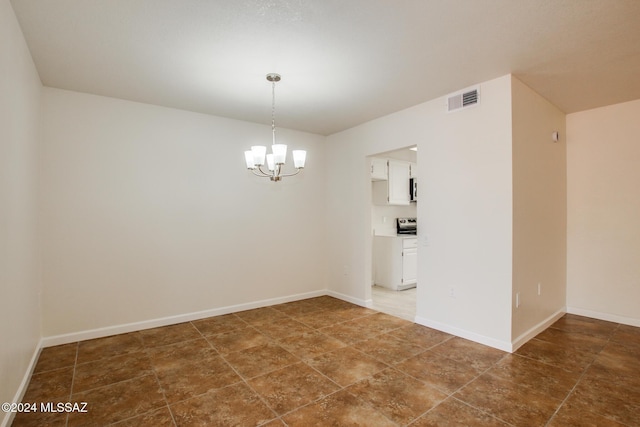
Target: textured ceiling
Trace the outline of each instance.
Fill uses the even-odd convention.
[[[271,86],[264,78],[268,72],[278,72],[284,77],[276,89],[276,125],[327,135],[510,72],[567,113],[640,98],[640,0],[37,0],[11,0],[44,86],[49,86],[270,124]]]

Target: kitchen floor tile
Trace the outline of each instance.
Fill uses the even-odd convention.
[[[36,402],[39,406],[40,402],[67,401],[71,393],[74,367],[68,367],[59,369],[46,371],[41,373],[33,374],[31,380],[22,400],[24,402]]]
[[[449,334],[416,324],[412,324],[393,331],[393,336],[418,346],[428,349],[454,337]]]
[[[458,337],[455,337],[433,347],[430,351],[432,352],[472,367],[476,370],[480,372],[485,370],[503,358],[507,353],[493,348]]]

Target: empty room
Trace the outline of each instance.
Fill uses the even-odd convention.
[[[0,426],[640,426],[640,2],[625,0],[406,0],[0,0]]]

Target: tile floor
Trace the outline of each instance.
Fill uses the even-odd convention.
[[[512,355],[412,323],[408,321],[328,297],[321,297],[174,325],[43,349],[22,402],[88,402],[87,413],[22,413],[15,418],[13,426],[259,426],[560,426],[640,426],[640,329],[567,314]]]

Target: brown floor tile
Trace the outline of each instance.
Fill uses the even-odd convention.
[[[315,312],[294,318],[298,321],[314,329],[319,329],[335,325],[347,320],[340,318],[336,316],[330,311],[321,311],[319,312]]]
[[[22,400],[24,402],[48,402],[61,400],[66,402],[71,394],[71,390],[73,375],[73,367],[51,370],[35,374],[33,374],[27,389]]]
[[[273,322],[258,324],[254,326],[258,331],[276,340],[280,340],[291,336],[313,331],[313,329],[306,325],[290,318],[286,318]]]
[[[323,334],[317,331],[313,331],[299,335],[291,336],[279,341],[281,346],[301,359],[308,359],[313,358],[319,355],[345,346],[344,343],[336,339]]]
[[[208,342],[218,351],[222,354],[227,354],[233,352],[242,350],[257,346],[266,344],[270,342],[270,338],[261,333],[253,327],[249,326],[244,328],[220,334],[212,335],[207,337]]]
[[[573,408],[565,404],[558,411],[546,426],[549,427],[624,427],[624,425],[615,421],[593,413],[579,409]]]
[[[360,325],[363,330],[366,330],[369,336],[382,334],[413,324],[410,321],[384,313],[376,313],[352,320],[355,325]]]
[[[175,426],[173,419],[168,407],[166,407],[156,410],[113,424],[114,427],[141,427],[145,426],[154,427],[171,427]]]
[[[349,345],[367,339],[376,335],[376,334],[371,331],[365,329],[365,325],[351,321],[340,323],[332,326],[323,328],[319,330],[320,332],[337,339]]]
[[[479,371],[484,371],[504,357],[507,353],[463,338],[455,337],[434,347],[429,351],[468,365]]]
[[[543,364],[534,360],[511,354],[506,356],[502,360],[490,369],[487,373],[496,377],[524,385],[532,389],[549,395],[559,399],[564,399],[575,385],[580,377],[579,373],[571,372],[555,367]]]
[[[212,391],[196,397],[171,405],[171,409],[178,427],[187,426],[255,426],[260,425],[277,417],[262,401],[257,394],[249,389],[243,382],[235,385]]]
[[[145,347],[149,348],[164,345],[177,343],[195,339],[201,337],[199,331],[189,322],[167,326],[140,331]]]
[[[158,383],[153,375],[145,376],[80,393],[74,393],[71,398],[71,402],[87,402],[87,413],[69,413],[68,427],[84,425],[104,425],[120,421],[158,409],[166,405],[165,399]]]
[[[396,427],[397,425],[373,408],[346,391],[343,390],[322,399],[314,404],[306,406],[284,416],[283,419],[288,427],[307,427],[311,425],[320,426],[355,426],[378,427]]]
[[[452,338],[453,336],[449,334],[417,324],[412,324],[393,331],[394,336],[403,340],[427,349],[432,347],[445,341]]]
[[[608,340],[615,331],[618,324],[614,323],[570,314],[566,314],[554,323],[551,328],[564,330],[564,331],[584,334]]]
[[[25,395],[24,402],[88,402],[89,413],[49,413],[17,414],[12,425],[90,426],[259,425],[272,427],[321,425],[472,426],[640,426],[640,328],[567,314],[511,355],[382,313],[325,296],[169,326],[42,349]]]
[[[270,323],[289,318],[290,317],[280,311],[274,309],[270,307],[261,308],[243,311],[235,313],[234,314],[239,317],[246,322],[250,324]]]
[[[211,390],[217,389],[242,381],[241,377],[219,356],[211,356],[193,361],[184,360],[181,364],[170,365],[156,370],[157,376],[168,403],[173,403],[199,395]]]
[[[50,347],[44,348],[39,355],[37,363],[33,373],[38,373],[50,370],[74,366],[76,359],[78,343],[74,343]]]
[[[338,390],[338,386],[324,376],[302,363],[298,363],[250,380],[249,384],[266,402],[277,414],[282,415]]]
[[[324,306],[315,302],[310,299],[306,299],[287,303],[280,304],[270,307],[285,314],[291,317],[296,318],[309,315],[309,314],[324,310],[325,308]]]
[[[190,322],[205,336],[209,335],[218,334],[246,327],[247,323],[234,314],[220,315]]]
[[[67,414],[62,412],[42,412],[40,409],[40,402],[36,402],[38,408],[38,412],[23,412],[17,413],[11,425],[13,427],[66,427],[67,418]]]
[[[597,353],[602,350],[609,340],[598,337],[575,332],[569,332],[564,330],[552,328],[548,328],[536,336],[536,339],[549,342],[566,348],[570,350],[585,352]]]
[[[347,388],[350,393],[367,402],[394,422],[404,425],[412,421],[448,397],[447,395],[390,367],[378,373]]]
[[[308,364],[322,373],[341,386],[346,386],[365,378],[371,376],[387,367],[387,365],[372,358],[350,347],[345,347],[321,355],[313,359],[307,361]]]
[[[410,426],[413,427],[507,427],[510,425],[490,415],[468,405],[454,398],[449,398],[430,411]]]
[[[273,343],[270,343],[231,353],[224,356],[228,363],[242,375],[246,378],[256,377],[292,364],[296,363],[300,360],[280,346]]]
[[[478,376],[481,372],[466,363],[462,363],[431,352],[431,349],[395,365],[397,369],[448,394],[452,393]]]
[[[119,355],[143,351],[144,347],[141,334],[137,332],[128,333],[101,338],[84,341],[79,342],[78,351],[78,359],[77,363],[83,363],[111,357]]]
[[[631,348],[636,351],[640,351],[640,328],[626,325],[619,325],[611,337],[611,341]]]
[[[151,363],[145,352],[138,352],[94,361],[77,365],[75,371],[73,385],[73,393],[76,393],[131,379],[142,376],[152,374],[152,368]]]
[[[576,372],[582,372],[592,363],[596,356],[595,354],[590,352],[578,351],[551,343],[533,338],[517,350],[515,354],[530,358],[537,361],[571,371]]]
[[[457,392],[454,396],[460,400],[474,407],[490,414],[512,425],[525,427],[544,426],[560,405],[563,400],[550,397],[542,393],[536,392],[522,385],[485,374]]]
[[[637,351],[630,347],[615,343],[609,343],[601,353],[599,353],[595,360],[585,373],[585,378],[599,380],[603,380],[614,383],[619,387],[627,390],[631,393],[640,393],[640,351]]]
[[[186,362],[195,362],[218,355],[218,353],[205,338],[200,338],[180,343],[157,347],[146,350],[153,366],[156,370],[161,369],[169,369],[180,365]]]
[[[374,338],[356,343],[354,347],[368,355],[388,364],[395,364],[425,351],[425,349],[419,346],[398,338],[392,332]]]
[[[630,426],[640,426],[640,393],[627,390],[618,386],[616,383],[602,380],[587,378],[583,378],[570,395],[566,402],[569,409],[592,412],[602,416]]]

